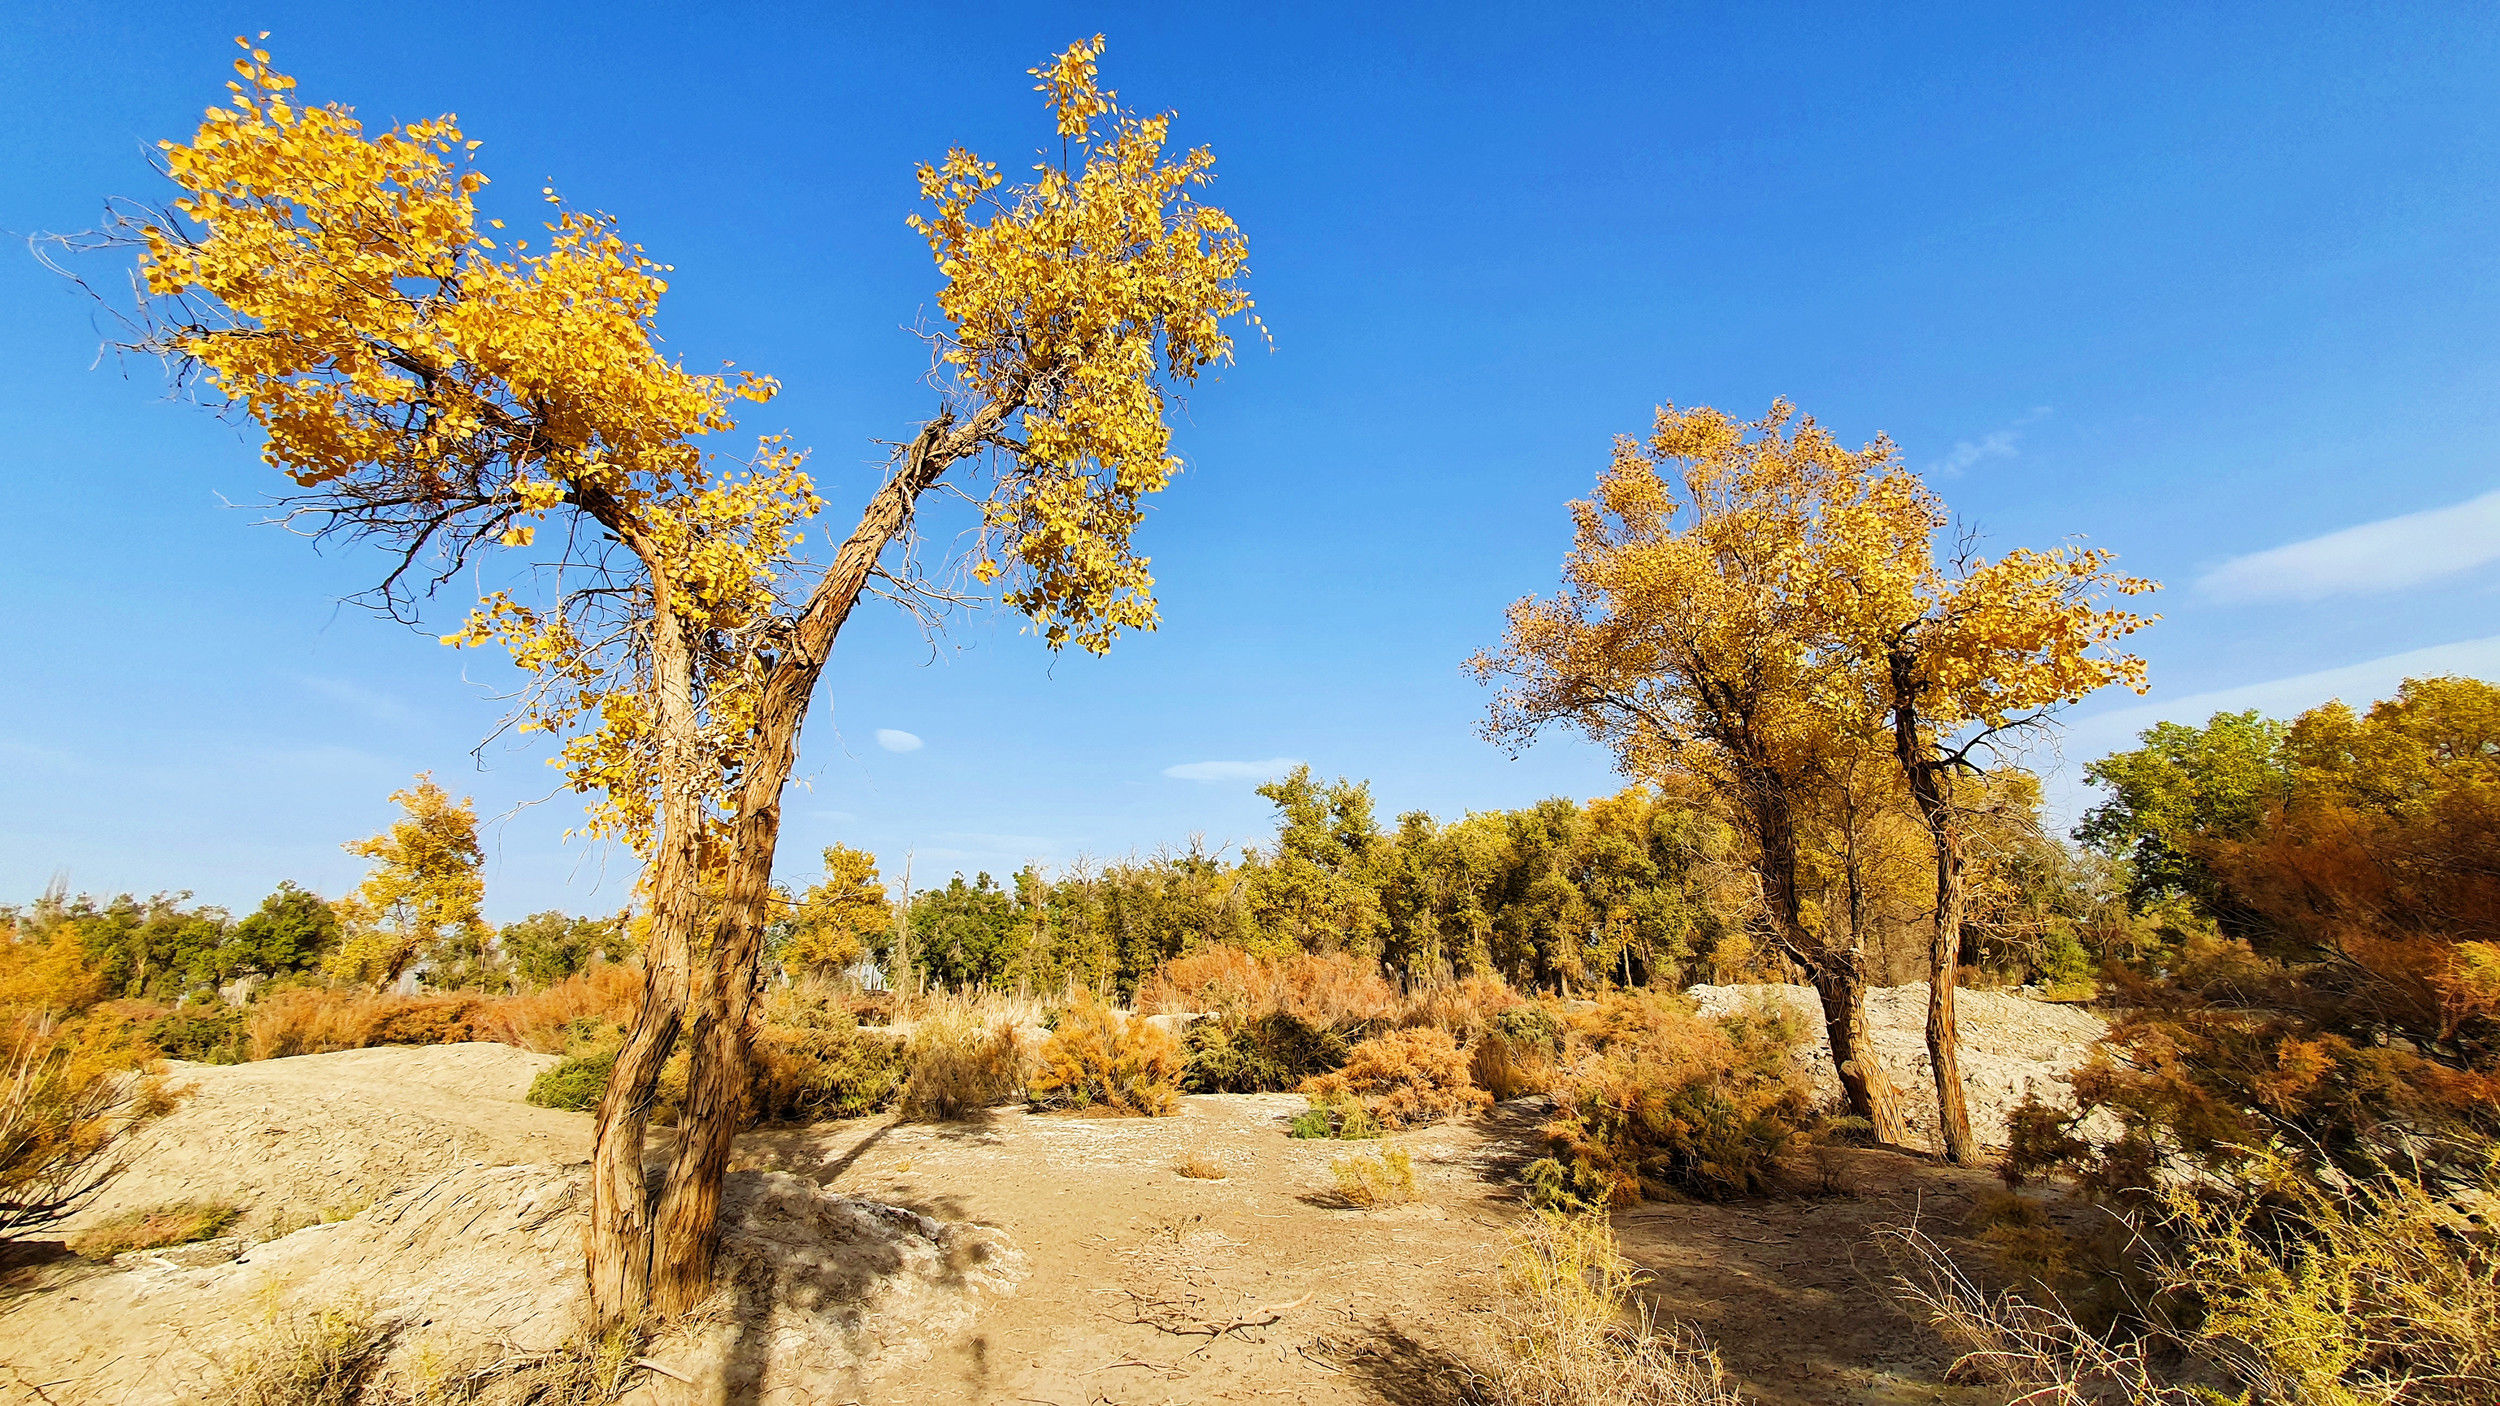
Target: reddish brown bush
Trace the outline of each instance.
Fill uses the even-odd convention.
[[[1343,1069],[1305,1081],[1302,1090],[1316,1104],[1357,1103],[1381,1126],[1393,1129],[1419,1126],[1490,1107],[1491,1097],[1472,1083],[1467,1057],[1446,1031],[1428,1027],[1390,1031],[1354,1046]]]
[[[1397,1023],[1408,1025],[1427,1025],[1444,1030],[1466,1045],[1481,1036],[1501,1014],[1525,1003],[1522,996],[1497,977],[1471,976],[1457,980],[1420,987],[1409,994]]]
[[[1400,1005],[1395,989],[1379,974],[1376,963],[1344,954],[1301,954],[1273,960],[1232,947],[1215,945],[1165,963],[1140,984],[1134,1007],[1141,1014],[1212,1012],[1243,1021],[1279,1010],[1315,1028],[1336,1028],[1386,1020]]]

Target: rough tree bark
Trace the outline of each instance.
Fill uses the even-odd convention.
[[[1896,1146],[1904,1144],[1908,1131],[1895,1091],[1876,1057],[1865,1007],[1865,976],[1860,952],[1838,948],[1814,935],[1803,921],[1797,882],[1797,842],[1793,805],[1785,785],[1770,767],[1758,762],[1744,766],[1743,790],[1759,853],[1765,901],[1778,936],[1791,957],[1806,969],[1822,1010],[1827,1040],[1843,1092],[1853,1113],[1868,1120],[1878,1142]]]
[[[1940,1137],[1946,1157],[1956,1165],[1977,1165],[1982,1155],[1971,1124],[1958,1062],[1958,1032],[1955,1013],[1966,889],[1965,851],[1959,818],[1944,784],[1948,763],[1938,757],[1922,730],[1918,700],[1921,692],[1914,659],[1906,649],[1896,647],[1889,656],[1896,755],[1914,802],[1930,835],[1935,859],[1935,908],[1930,950],[1926,1039],[1938,1095]]]
[[[652,884],[653,913],[644,951],[644,991],[598,1109],[590,1174],[592,1209],[584,1235],[593,1311],[607,1321],[636,1316],[650,1304],[652,1236],[643,1155],[646,1127],[661,1070],[676,1044],[686,1000],[689,941],[700,915],[700,782],[695,772],[691,647],[661,588],[653,633],[653,682],[661,729],[660,831]]]
[[[688,1105],[652,1239],[653,1306],[663,1314],[683,1313],[708,1293],[718,1246],[720,1197],[747,1082],[751,1021],[784,788],[795,765],[801,727],[833,644],[888,545],[908,529],[915,501],[956,461],[978,451],[1014,408],[993,402],[960,423],[950,413],[930,421],[904,450],[902,466],[873,499],[816,588],[768,671],[727,846],[722,903],[690,970]]]

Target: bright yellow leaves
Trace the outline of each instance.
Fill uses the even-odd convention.
[[[415,580],[444,576],[479,549],[530,550],[551,515],[568,517],[545,564],[609,578],[611,543],[632,556],[634,584],[560,593],[553,607],[533,610],[492,592],[446,644],[502,643],[535,680],[521,725],[559,731],[585,726],[561,757],[576,788],[597,796],[592,830],[647,838],[652,750],[637,687],[639,617],[663,603],[692,635],[738,638],[774,615],[806,521],[822,507],[798,450],[769,437],[745,466],[718,471],[697,439],[732,427],[731,404],[771,399],[777,384],[752,374],[693,375],[659,353],[653,325],[667,272],[599,215],[554,206],[543,250],[483,234],[473,203],[486,178],[466,166],[476,148],[448,117],[369,134],[345,107],[306,107],[289,99],[295,83],[255,49],[239,63],[230,106],[210,111],[190,144],[164,144],[182,224],[144,229],[143,276],[170,319],[165,348],[192,360],[265,430],[264,458],[307,490],[324,519],[399,547]],[[700,685],[734,698],[747,671],[734,650],[710,654]],[[728,702],[711,732],[723,767],[734,765],[738,707]]]
[[[986,582],[1012,570],[1018,582],[1005,599],[1034,618],[1053,648],[1070,641],[1099,653],[1124,629],[1150,629],[1157,619],[1147,561],[1131,550],[1145,496],[1163,488],[1177,469],[1164,416],[1164,382],[1187,383],[1233,351],[1223,323],[1253,306],[1241,287],[1247,246],[1230,217],[1189,193],[1213,179],[1213,155],[1201,147],[1167,161],[1168,118],[1126,114],[1097,83],[1098,36],[1033,72],[1064,136],[1085,152],[1078,169],[1044,163],[1032,183],[1003,191],[997,167],[960,148],[919,174],[930,212],[911,216],[946,279],[938,301],[951,326],[943,355],[965,393],[1020,415],[1020,440],[986,505],[987,544],[974,570]]]
[[[1492,717],[1496,735],[1515,735],[1547,722],[1571,720],[1617,748],[1634,775],[1716,768],[1730,749],[1713,731],[1739,726],[1757,757],[1829,755],[1878,729],[1895,651],[1912,656],[1926,723],[1947,731],[1973,724],[1992,727],[2115,682],[2141,688],[2143,663],[2110,647],[2146,620],[2099,604],[2102,595],[2147,592],[2153,584],[2111,574],[2108,553],[2067,546],[1941,566],[1934,542],[1949,521],[1943,506],[1883,439],[1851,451],[1783,400],[1761,421],[1742,423],[1710,408],[1661,409],[1647,441],[1621,438],[1592,498],[1572,504],[1576,532],[1560,596],[1515,604],[1503,649],[1473,661],[1480,677],[1511,680]]]
[[[510,553],[515,584],[486,594],[447,645],[502,644],[529,678],[520,725],[567,736],[559,762],[593,804],[590,829],[647,847],[663,813],[660,776],[697,776],[703,826],[722,824],[756,741],[771,689],[813,685],[814,672],[777,676],[803,620],[846,616],[817,598],[829,589],[853,594],[909,514],[876,507],[862,521],[866,559],[840,580],[801,561],[802,535],[823,506],[796,447],[768,437],[742,462],[706,450],[703,437],[733,429],[732,406],[771,399],[778,384],[751,373],[694,374],[661,353],[654,326],[668,271],[601,215],[565,208],[554,194],[539,247],[478,216],[476,149],[450,116],[370,133],[344,106],[304,106],[265,52],[246,45],[228,105],[208,113],[190,143],[164,145],[179,217],[138,230],[157,349],[186,360],[265,431],[264,457],[304,491],[289,504],[320,530],[380,542],[396,561],[378,596],[396,610],[490,554]],[[1120,631],[1155,624],[1152,578],[1131,543],[1145,500],[1175,473],[1163,395],[1232,353],[1225,320],[1246,311],[1244,242],[1230,218],[1191,194],[1213,177],[1206,150],[1167,159],[1168,118],[1127,115],[1098,81],[1099,35],[1032,71],[1074,164],[1042,165],[1031,183],[1005,188],[997,168],[960,149],[919,175],[929,210],[912,218],[943,274],[944,350],[967,433],[936,467],[986,452],[996,457],[974,570],[983,580],[1012,575],[1006,599],[1033,618],[1050,644],[1104,650]]]

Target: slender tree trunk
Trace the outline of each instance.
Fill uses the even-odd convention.
[[[1785,788],[1766,768],[1755,768],[1743,778],[1748,812],[1755,830],[1764,895],[1775,930],[1791,957],[1806,969],[1823,1011],[1827,1041],[1846,1101],[1854,1114],[1867,1119],[1878,1142],[1898,1146],[1906,1142],[1907,1127],[1895,1092],[1876,1055],[1865,1010],[1862,953],[1841,949],[1814,936],[1803,922],[1797,887],[1797,838]]]
[[[1976,1166],[1983,1157],[1970,1121],[1958,1060],[1958,1032],[1955,1016],[1966,887],[1965,856],[1959,819],[1943,784],[1943,765],[1921,728],[1918,701],[1921,689],[1913,656],[1899,647],[1890,652],[1895,750],[1907,784],[1930,835],[1935,859],[1935,904],[1930,949],[1926,1040],[1938,1096],[1940,1149],[1952,1164]]]
[[[661,807],[659,845],[650,892],[652,919],[644,954],[644,992],[599,1105],[590,1170],[591,1212],[584,1236],[593,1312],[608,1321],[639,1315],[649,1305],[652,1243],[643,1154],[648,1119],[661,1069],[675,1046],[684,1008],[690,938],[700,913],[700,782],[695,773],[692,710],[692,669],[688,643],[663,597],[653,628],[654,684],[661,723]]]

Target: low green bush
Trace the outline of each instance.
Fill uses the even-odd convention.
[[[597,1053],[567,1056],[537,1076],[524,1099],[533,1106],[586,1113],[595,1110],[604,1092],[617,1057],[617,1049],[611,1047]]]
[[[250,1009],[221,1005],[187,1005],[176,1008],[149,1024],[144,1035],[150,1044],[170,1058],[206,1064],[237,1064],[250,1060]]]
[[[1281,1009],[1248,1016],[1229,1014],[1194,1022],[1185,1036],[1188,1063],[1183,1086],[1194,1093],[1243,1093],[1284,1091],[1298,1088],[1307,1079],[1333,1070],[1344,1064],[1349,1046],[1343,1031],[1317,1026]]]

